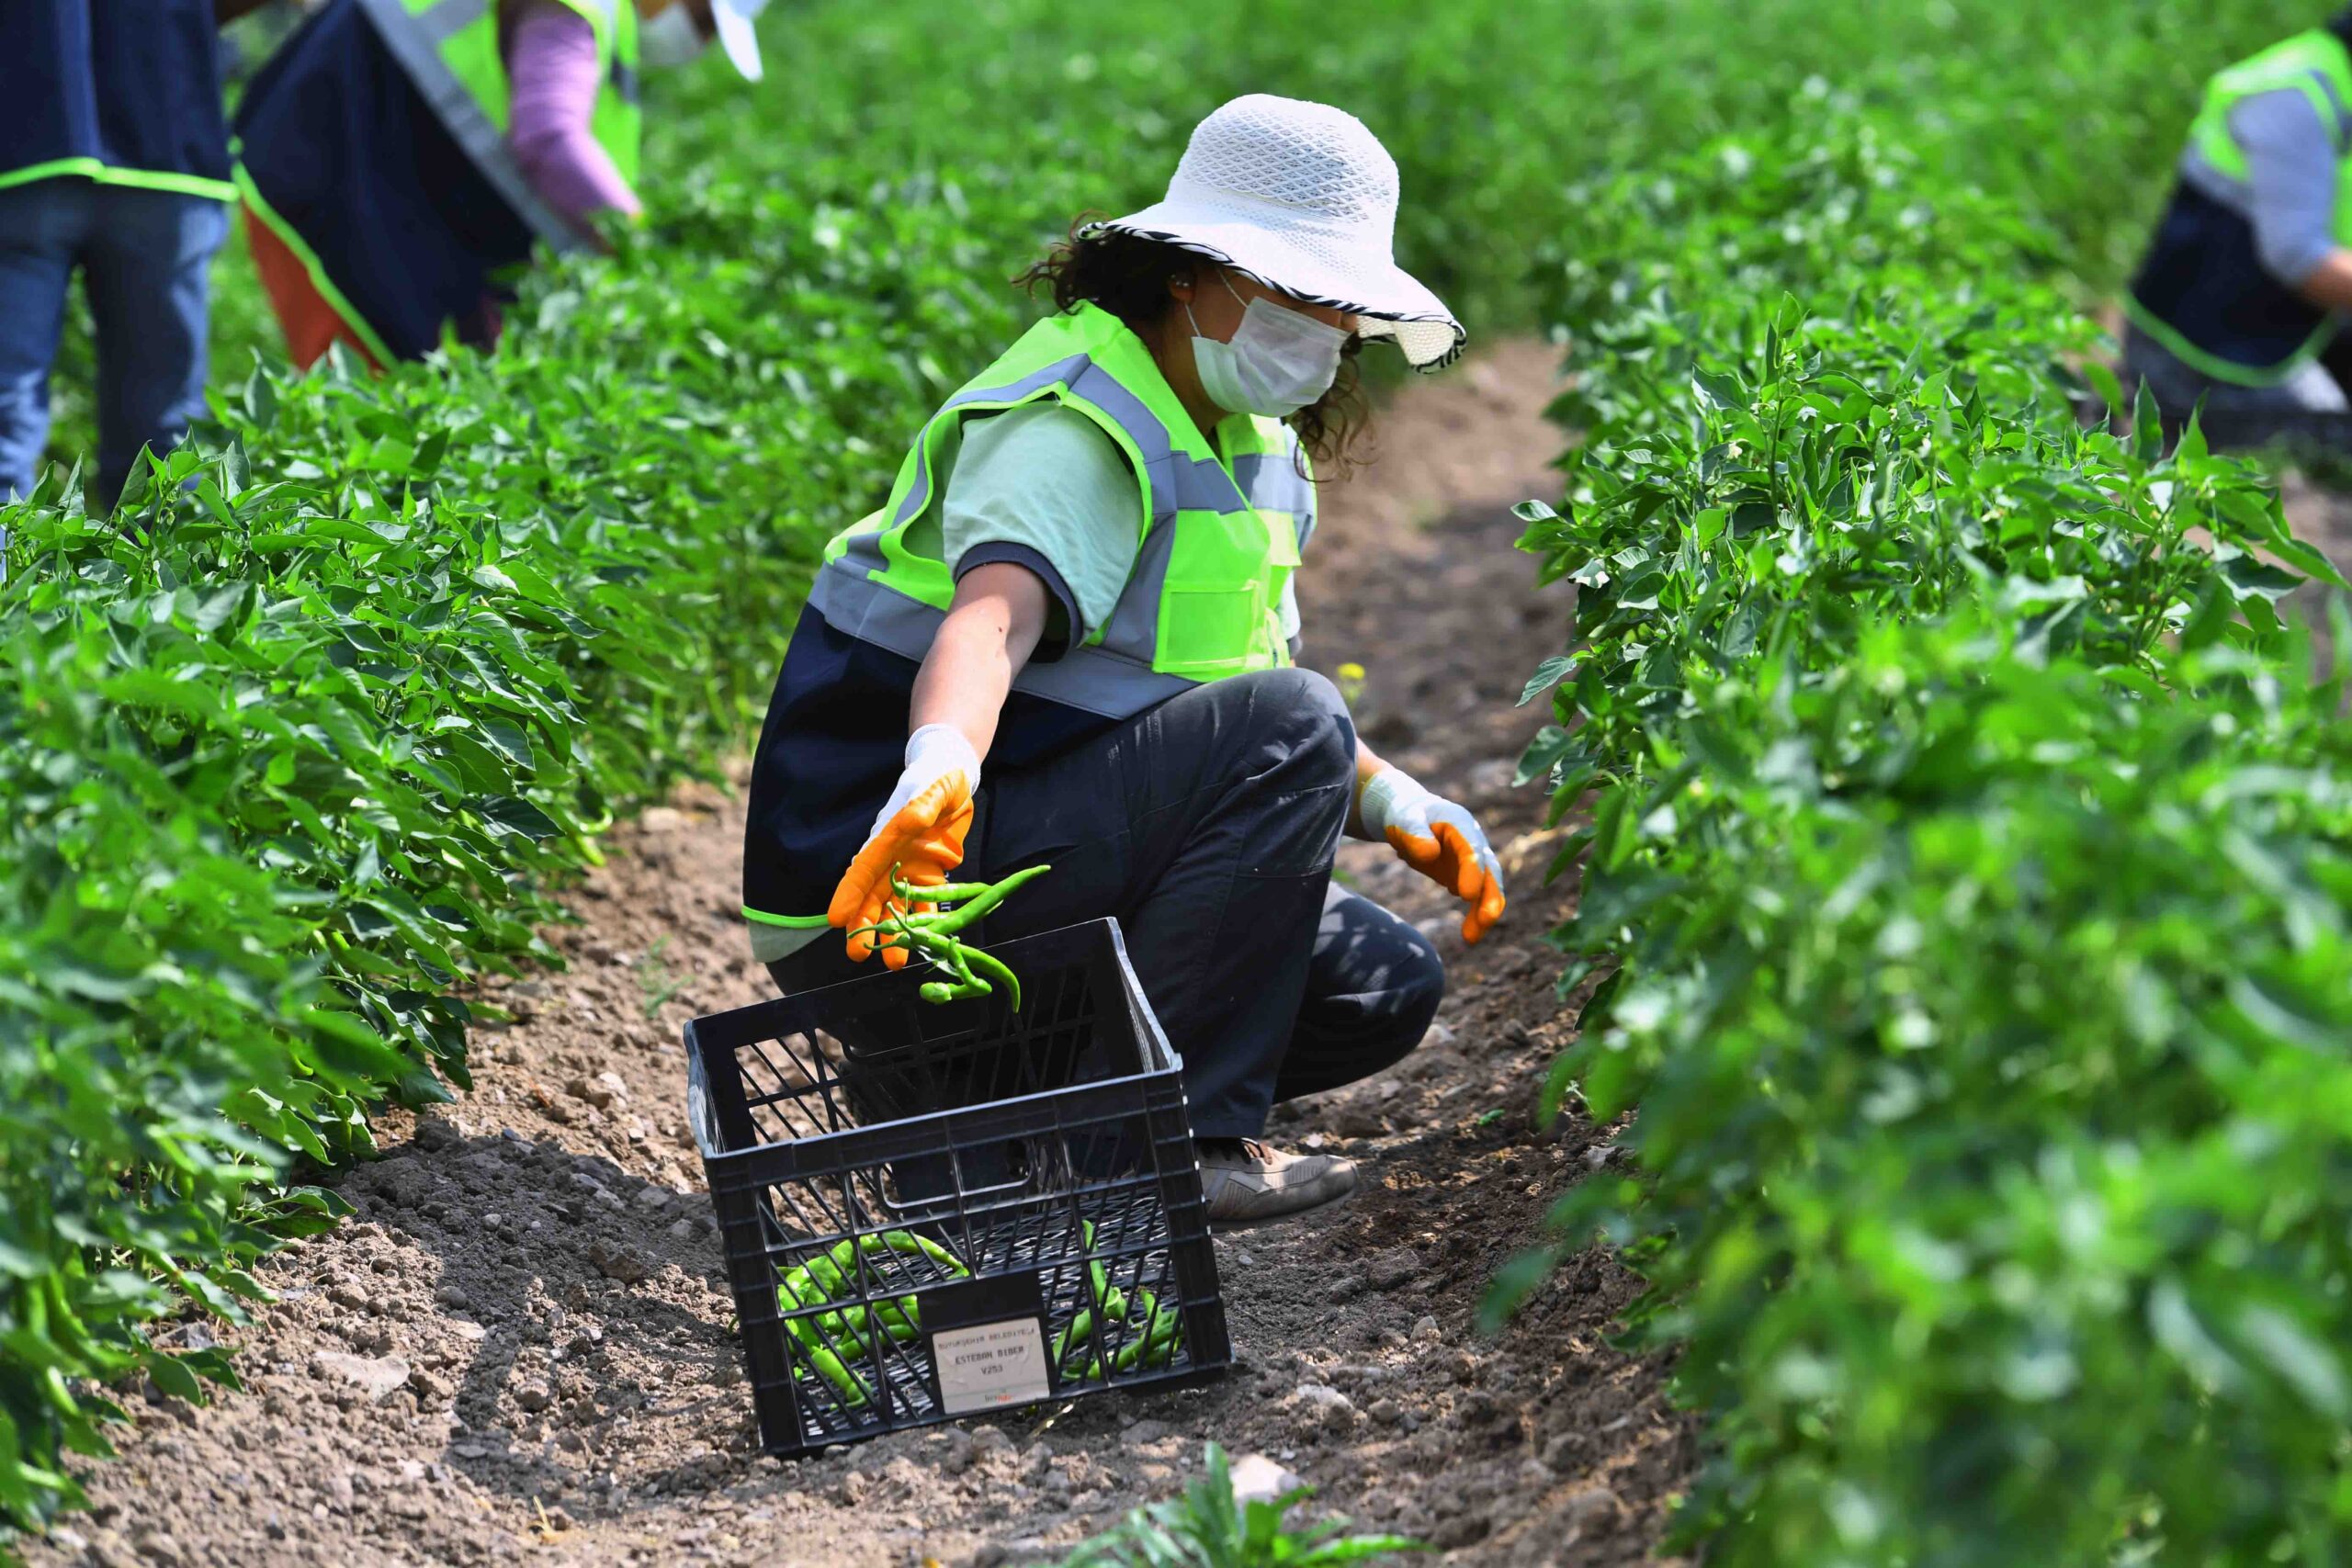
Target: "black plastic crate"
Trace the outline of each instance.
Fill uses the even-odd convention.
[[[936,1006],[919,999],[923,964],[696,1020],[687,1026],[691,1108],[718,1219],[765,1450],[783,1456],[968,1415],[1120,1388],[1180,1384],[1220,1375],[1232,1359],[1179,1066],[1132,972],[1115,922],[1106,919],[990,947],[1023,982],[1020,1009],[1003,993]]]

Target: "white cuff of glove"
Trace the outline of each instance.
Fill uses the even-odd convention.
[[[1385,840],[1388,827],[1399,818],[1437,802],[1439,798],[1397,767],[1386,766],[1363,785],[1359,799],[1359,813],[1368,836],[1374,840]]]
[[[913,798],[939,780],[959,771],[965,774],[969,790],[977,794],[981,777],[981,763],[974,746],[960,729],[951,724],[936,723],[921,727],[910,736],[904,753],[904,770],[892,794],[876,818],[868,837],[879,832]]]

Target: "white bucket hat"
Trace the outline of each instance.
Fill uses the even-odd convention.
[[[1362,335],[1393,337],[1414,368],[1432,371],[1456,357],[1467,333],[1435,294],[1394,264],[1393,239],[1399,188],[1396,164],[1374,135],[1356,118],[1333,107],[1267,95],[1249,95],[1223,104],[1195,128],[1162,201],[1124,217],[1086,226],[1080,237],[1111,231],[1170,243],[1229,265],[1273,289],[1362,317]]]
[[[728,58],[743,78],[755,83],[763,79],[763,66],[753,22],[769,0],[713,0],[711,9],[717,38]]]

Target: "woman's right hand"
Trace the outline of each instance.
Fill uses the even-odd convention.
[[[981,775],[980,754],[990,745],[1012,681],[1036,646],[1046,622],[1047,595],[1041,579],[1021,565],[999,562],[978,566],[959,578],[950,608],[918,672],[910,700],[910,721],[916,726],[907,745],[905,771],[830,902],[828,919],[849,931],[847,956],[862,962],[877,949],[873,935],[858,933],[885,919],[899,901],[891,886],[893,869],[910,886],[939,886],[962,861]],[[898,969],[908,962],[904,948],[881,947],[886,964]]]
[[[869,929],[884,920],[899,903],[892,885],[893,874],[911,886],[940,886],[962,861],[980,775],[980,760],[970,740],[954,725],[934,722],[918,728],[909,739],[901,778],[876,818],[868,838],[836,888],[827,911],[830,924],[848,931],[847,955],[854,962],[870,957],[878,945]],[[909,958],[902,947],[881,947],[886,965],[903,968]]]

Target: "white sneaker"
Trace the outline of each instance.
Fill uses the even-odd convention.
[[[1251,1223],[1297,1213],[1340,1199],[1352,1190],[1356,1181],[1355,1163],[1340,1156],[1302,1155],[1275,1150],[1255,1139],[1202,1139],[1198,1146],[1207,1217],[1211,1222],[1231,1224]]]

